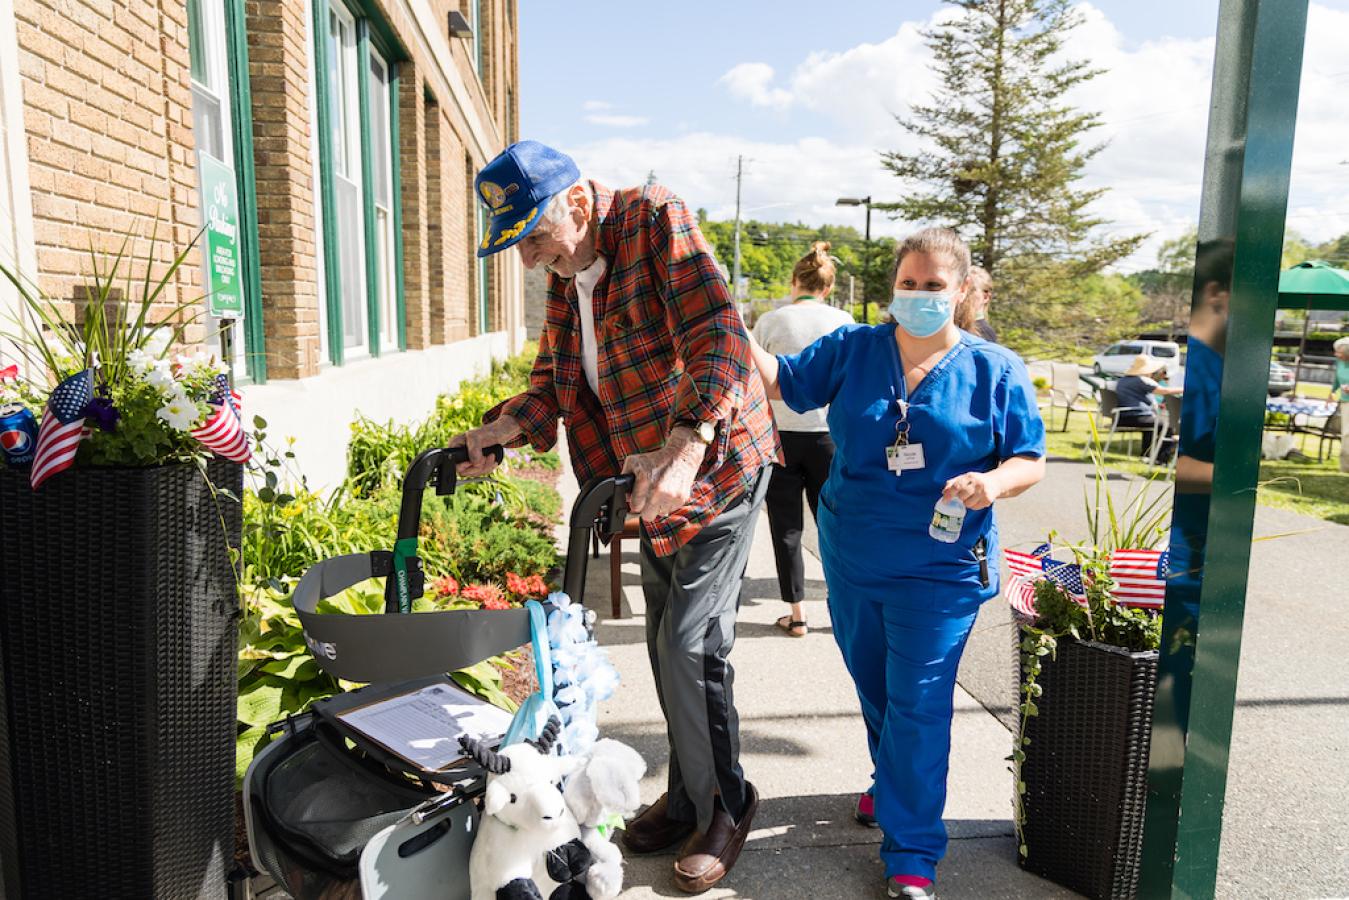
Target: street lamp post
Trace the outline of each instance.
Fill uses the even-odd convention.
[[[870,257],[870,230],[872,203],[872,197],[869,195],[863,198],[838,198],[835,205],[844,206],[864,206],[866,210],[864,241],[864,269],[863,312],[862,321],[864,325],[868,320],[867,283],[871,264]]]

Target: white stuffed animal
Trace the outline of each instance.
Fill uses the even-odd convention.
[[[645,760],[632,748],[611,738],[596,741],[581,767],[567,780],[564,795],[568,807],[580,826],[581,839],[593,859],[585,877],[585,885],[591,900],[612,900],[622,891],[623,863],[621,852],[611,841],[613,826],[634,814],[640,804],[639,783],[646,770]]]
[[[469,860],[471,900],[586,900],[584,878],[591,865],[591,854],[581,839],[581,829],[562,796],[562,781],[584,764],[582,758],[551,755],[561,727],[557,717],[551,718],[538,741],[526,741],[497,751],[465,735],[460,738],[463,749],[489,773],[483,799],[483,812]]]

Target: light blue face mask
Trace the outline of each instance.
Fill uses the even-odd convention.
[[[914,337],[925,338],[937,334],[952,317],[955,303],[955,291],[944,292],[907,290],[895,290],[888,311],[899,326]]]

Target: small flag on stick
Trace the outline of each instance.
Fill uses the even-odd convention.
[[[231,388],[225,374],[216,375],[213,392],[208,402],[212,408],[203,424],[191,432],[194,438],[213,453],[231,461],[241,463],[246,462],[251,455],[247,434],[242,427],[241,396]]]
[[[36,490],[51,477],[68,468],[73,464],[84,429],[85,411],[93,397],[92,371],[87,369],[65,379],[54,389],[49,397],[40,427],[30,477],[31,486]]]

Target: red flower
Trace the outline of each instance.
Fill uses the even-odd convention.
[[[472,584],[462,588],[460,596],[478,603],[483,609],[509,609],[509,604],[499,588],[493,585],[479,584]]]
[[[544,598],[548,592],[547,585],[538,574],[527,577],[523,577],[515,573],[507,573],[506,582],[507,589],[510,593],[526,599],[533,598]]]
[[[458,594],[460,589],[458,582],[452,577],[447,575],[433,580],[431,584],[432,589],[437,597],[445,597]]]

